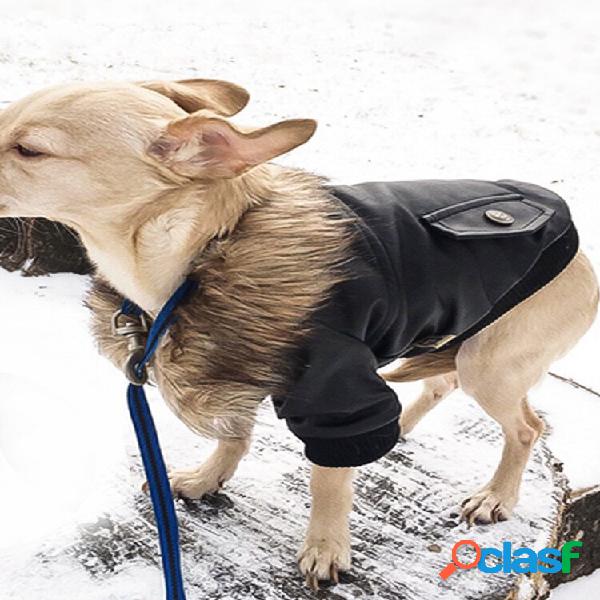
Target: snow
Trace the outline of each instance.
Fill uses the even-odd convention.
[[[600,397],[575,389],[564,383],[547,377],[542,384],[531,393],[532,405],[543,414],[549,426],[549,446],[557,458],[563,462],[565,471],[569,478],[572,489],[581,489],[597,486],[600,482],[600,438],[598,434],[598,425],[600,421]],[[561,367],[561,371],[569,372],[567,367]]]
[[[577,600],[581,598],[597,598],[600,587],[600,572],[598,571],[591,575],[579,578],[579,580],[558,586],[551,594],[551,600]]]
[[[99,357],[88,332],[87,311],[82,304],[82,295],[88,279],[66,274],[30,279],[0,270],[0,287],[3,291],[2,340],[0,349],[0,471],[4,487],[19,493],[0,495],[0,547],[10,547],[16,542],[36,541],[66,522],[75,523],[98,513],[107,499],[94,497],[94,490],[113,472],[124,453],[121,434],[128,423],[122,400],[124,391],[121,374]]]
[[[581,0],[569,7],[559,0],[482,3],[477,0],[461,0],[450,5],[433,0],[389,2],[383,0],[286,3],[269,0],[253,3],[231,0],[87,3],[56,1],[4,3],[0,6],[0,101],[9,101],[45,85],[70,80],[218,77],[240,83],[250,90],[253,100],[237,121],[260,125],[291,117],[316,117],[320,124],[316,138],[281,161],[331,176],[337,182],[384,179],[441,178],[516,178],[551,187],[569,200],[586,251],[599,268],[600,248],[597,243],[600,139],[600,47],[597,41],[600,13],[594,0]],[[0,314],[0,478],[7,493],[0,494],[0,548],[14,553],[17,541],[25,573],[34,548],[60,530],[62,535],[119,502],[118,487],[110,484],[117,472],[127,469],[129,436],[122,376],[97,355],[86,329],[86,313],[80,302],[87,279],[73,276],[28,279],[0,271],[3,310]],[[548,377],[531,395],[535,405],[546,414],[552,430],[548,441],[576,489],[600,483],[600,399]],[[597,367],[599,321],[575,350],[554,366],[555,371],[600,391],[600,371]],[[112,580],[107,594],[148,599],[157,573],[143,564],[132,563]],[[598,574],[558,588],[551,598],[577,598],[595,592],[600,582]],[[66,563],[60,562],[53,572],[53,586],[85,589]],[[428,436],[443,426],[444,412],[425,421],[416,434]],[[42,574],[29,580],[32,597],[49,597]],[[171,418],[154,398],[160,424]],[[460,407],[464,399],[458,393],[450,406]],[[92,584],[86,583],[87,598],[95,598]],[[409,397],[414,388],[402,387],[401,398]],[[273,471],[287,472],[285,465],[273,465]]]

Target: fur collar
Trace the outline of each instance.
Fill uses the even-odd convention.
[[[345,213],[325,189],[323,180],[303,172],[284,169],[267,197],[246,210],[229,236],[211,241],[193,262],[190,275],[199,281],[199,290],[178,312],[178,319],[157,353],[154,365],[154,375],[163,395],[179,417],[198,433],[217,437],[246,435],[259,402],[266,396],[281,391],[295,366],[294,351],[308,331],[308,318],[325,301],[334,285],[345,277],[343,268],[349,254],[352,230]],[[97,278],[86,302],[93,312],[92,327],[102,352],[122,369],[127,353],[126,345],[110,333],[110,314],[119,307],[121,297],[105,282]]]

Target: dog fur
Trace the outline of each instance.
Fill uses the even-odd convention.
[[[249,436],[257,405],[268,395],[282,392],[292,369],[291,351],[306,332],[306,317],[323,301],[332,285],[343,276],[343,265],[351,238],[340,211],[321,189],[323,181],[308,174],[287,170],[285,177],[286,187],[278,189],[269,180],[270,176],[257,169],[252,177],[259,177],[262,197],[255,193],[255,200],[240,219],[232,235],[213,239],[191,263],[190,273],[201,285],[193,299],[178,310],[178,320],[170,329],[153,365],[153,373],[167,402],[186,424],[201,435],[220,438]],[[123,298],[106,283],[97,280],[87,300],[92,312],[93,331],[103,353],[122,369],[129,354],[126,342],[115,337],[110,328],[110,317],[119,307]]]
[[[249,447],[255,409],[266,395],[278,392],[292,369],[290,351],[305,332],[307,318],[327,297],[334,284],[342,278],[351,243],[350,229],[317,176],[268,163],[272,159],[309,140],[316,126],[312,120],[291,120],[253,131],[234,126],[225,119],[243,108],[249,95],[237,85],[219,81],[191,80],[184,81],[60,86],[34,94],[0,112],[0,216],[47,217],[76,229],[98,271],[87,302],[92,311],[92,328],[102,352],[121,369],[127,357],[126,341],[112,336],[109,319],[125,295],[153,316],[186,274],[199,280],[200,290],[179,312],[179,319],[158,350],[151,372],[168,404],[191,429],[219,440],[217,449],[201,467],[169,474],[174,492],[195,499],[219,488],[233,473]],[[516,503],[521,476],[533,444],[544,427],[527,402],[527,391],[542,377],[551,363],[569,350],[590,326],[597,311],[598,285],[590,263],[581,252],[557,278],[483,330],[454,349],[409,359],[383,376],[392,381],[425,379],[423,394],[401,416],[402,431],[406,435],[430,409],[460,384],[504,428],[505,446],[499,467],[489,482],[464,502],[463,513],[466,520],[490,522],[509,517]],[[299,568],[313,587],[351,565],[348,518],[352,505],[352,468],[311,467],[312,510],[307,535],[299,555]]]

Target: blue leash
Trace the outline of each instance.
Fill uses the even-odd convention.
[[[173,312],[188,295],[197,289],[197,282],[187,278],[173,294],[162,308],[148,331],[143,311],[136,305],[128,300],[124,301],[120,311],[113,316],[113,330],[115,334],[128,336],[131,354],[127,366],[127,376],[130,381],[127,392],[128,407],[135,431],[148,483],[158,530],[167,600],[186,600],[182,576],[177,518],[167,473],[154,422],[147,401],[143,386],[147,379],[146,366],[154,354],[161,338],[175,319]],[[119,325],[120,316],[128,317],[125,324]],[[147,330],[147,336],[143,346],[143,337]]]

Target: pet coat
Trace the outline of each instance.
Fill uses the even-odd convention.
[[[398,441],[401,406],[395,393],[375,371],[395,359],[438,350],[468,338],[538,290],[560,273],[576,254],[579,241],[566,204],[558,195],[535,185],[506,180],[497,182],[458,180],[371,183],[349,186],[330,186],[329,191],[353,220],[356,234],[346,280],[334,287],[328,301],[311,316],[311,332],[297,352],[298,368],[286,392],[273,398],[277,414],[304,443],[307,458],[318,465],[334,467],[356,466],[372,462],[387,453]]]

